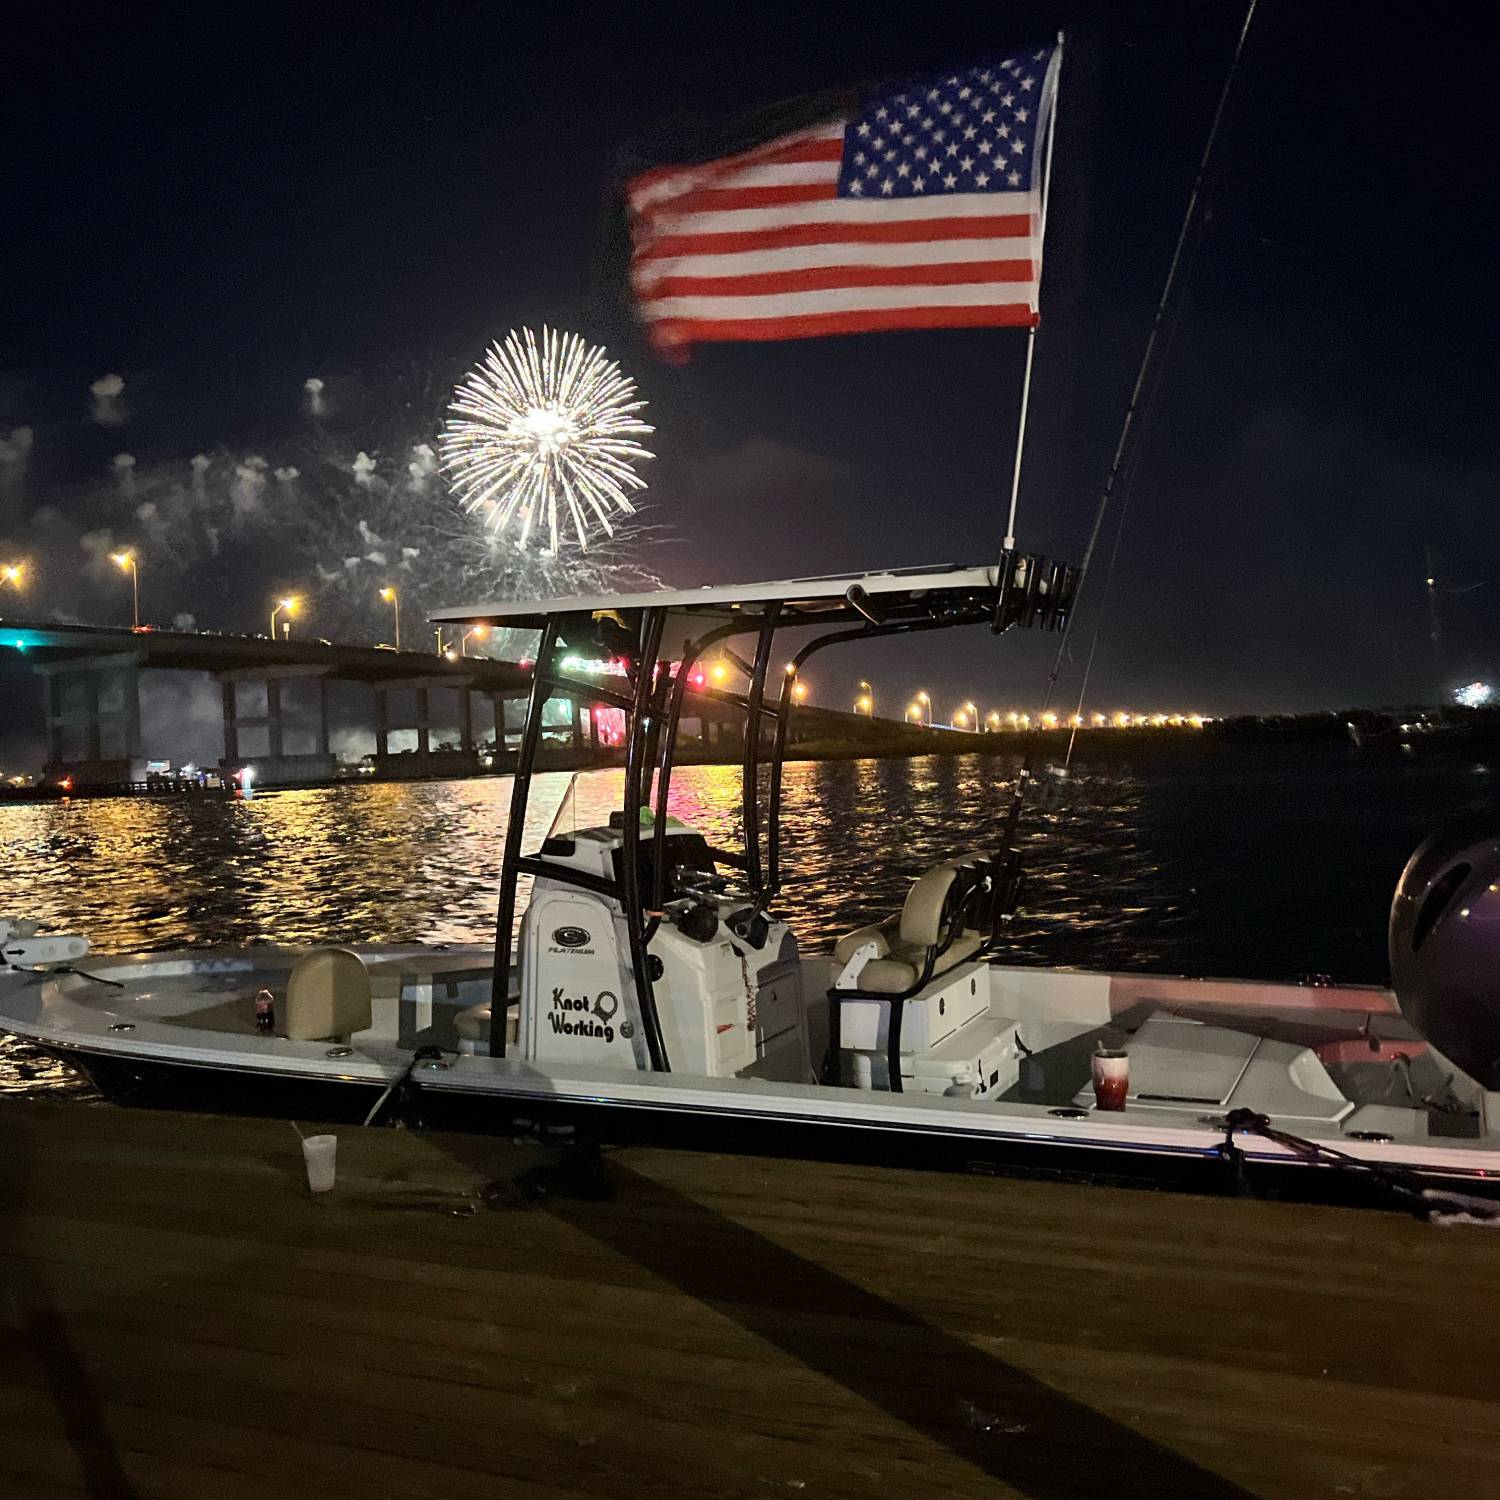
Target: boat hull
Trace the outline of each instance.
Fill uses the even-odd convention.
[[[1248,1159],[1243,1155],[1089,1146],[1047,1140],[999,1138],[990,1133],[834,1118],[766,1118],[652,1102],[462,1092],[422,1086],[416,1079],[392,1092],[377,1117],[380,1125],[494,1136],[539,1135],[559,1143],[574,1139],[601,1146],[636,1145],[1074,1182],[1220,1195],[1381,1207],[1400,1206],[1382,1180],[1367,1174],[1313,1165]],[[274,1076],[200,1064],[53,1048],[57,1056],[79,1068],[111,1103],[126,1107],[292,1119],[336,1125],[362,1124],[386,1088],[368,1080]],[[1412,1175],[1431,1186],[1500,1198],[1500,1184],[1434,1171]]]
[[[205,1064],[54,1047],[47,1049],[81,1072],[108,1102],[126,1107],[311,1120],[332,1123],[361,1123],[385,1090],[385,1085],[370,1080],[318,1077],[293,1074],[276,1075]]]
[[[258,986],[284,987],[295,954],[261,949],[100,959],[86,972],[19,972],[0,981],[0,1026],[79,1067],[106,1097],[122,1104],[351,1124],[362,1122],[379,1100],[378,1120],[483,1134],[508,1134],[536,1127],[572,1127],[596,1140],[1105,1180],[1227,1191],[1251,1188],[1293,1196],[1378,1198],[1381,1173],[1479,1191],[1500,1178],[1500,1149],[1441,1129],[1401,1136],[1402,1115],[1349,1131],[1340,1125],[1355,1106],[1337,1090],[1306,1042],[1310,1030],[1381,1064],[1385,1045],[1405,1048],[1388,994],[1354,988],[1259,986],[1239,982],[974,966],[952,982],[971,1002],[981,976],[1006,1016],[1023,1014],[1035,1048],[1028,1081],[1008,1098],[789,1082],[786,1069],[717,1076],[476,1054],[457,1022],[492,981],[487,950],[371,950],[363,955],[376,991],[373,1026],[351,1045],[286,1038],[259,1031],[253,1007]],[[1091,1040],[1128,1014],[1140,1066],[1141,1106],[1117,1113],[1093,1111],[1086,1091]],[[1222,1117],[1249,1104],[1317,1147],[1241,1134],[1226,1151]],[[1153,1060],[1164,1056],[1191,1089],[1177,1104],[1159,1102],[1184,1091],[1150,1086]],[[1236,1094],[1264,1051],[1270,1064],[1251,1099]],[[1318,1152],[1363,1162],[1347,1172],[1314,1163]],[[1267,1038],[1279,1026],[1295,1040]],[[1324,1088],[1315,1096],[1296,1077]]]

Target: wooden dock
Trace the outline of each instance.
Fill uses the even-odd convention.
[[[326,1200],[309,1196],[292,1125],[21,1102],[0,1107],[0,1496],[291,1497],[937,1497],[1423,1497],[1500,1493],[1500,1238],[1482,1229],[1435,1229],[1393,1214],[634,1148],[605,1154],[603,1179],[534,1202],[511,1184],[553,1154],[503,1141],[341,1129],[338,1189]]]

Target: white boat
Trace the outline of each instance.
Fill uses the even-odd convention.
[[[361,946],[305,951],[260,946],[118,957],[88,954],[85,940],[0,922],[0,1027],[80,1064],[111,1097],[346,1119],[404,1116],[466,1128],[513,1130],[515,1121],[564,1118],[606,1134],[647,1130],[692,1145],[728,1138],[765,1149],[937,1150],[955,1160],[1114,1175],[1137,1171],[1210,1183],[1271,1177],[1333,1191],[1348,1185],[1482,1184],[1500,1174],[1500,1095],[1485,997],[1448,996],[1430,961],[1500,881],[1481,856],[1442,845],[1413,859],[1397,901],[1393,941],[1425,954],[1408,997],[1383,988],[1225,981],[1023,966],[1007,960],[1007,927],[1023,886],[1013,827],[964,835],[956,808],[952,857],[913,874],[902,909],[845,935],[830,952],[808,952],[777,910],[796,860],[781,838],[781,772],[797,679],[809,657],[834,645],[938,628],[1055,628],[1066,619],[1076,575],[1069,567],[1007,552],[997,566],[915,570],[626,596],[467,605],[433,619],[540,633],[500,875],[496,947]],[[693,667],[719,652],[744,675],[743,691],[716,694],[745,712],[740,849],[720,850],[667,812],[674,760]],[[568,796],[538,848],[522,847],[545,703],[562,691],[618,709],[627,732],[622,803],[602,826],[579,826]],[[614,663],[614,675],[579,673],[578,658]]]

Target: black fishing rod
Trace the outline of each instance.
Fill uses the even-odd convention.
[[[1250,0],[1219,96],[1119,434],[1114,454],[1103,486],[1079,572],[1071,608],[1064,622],[1043,697],[1042,712],[1049,710],[1068,650],[1081,596],[1088,578],[1107,512],[1127,463],[1132,481],[1139,456],[1139,444],[1131,445],[1139,413],[1143,430],[1152,400],[1161,386],[1157,349],[1165,329],[1169,346],[1172,332],[1173,296],[1223,120],[1259,0]],[[1040,741],[1041,715],[1029,731],[1006,819],[1004,838],[1005,858],[1010,888],[1006,898],[1019,904],[1020,874],[1015,840]],[[1089,675],[1102,624],[1125,516],[1124,504],[1117,531],[1079,698],[1079,708],[1072,721],[1064,766],[1070,765]],[[1012,559],[1009,546],[1001,556],[1001,581],[1007,577]],[[1130,486],[1128,481],[1124,492],[1127,505]]]

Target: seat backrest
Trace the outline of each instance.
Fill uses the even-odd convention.
[[[932,947],[940,943],[946,934],[943,920],[948,896],[960,872],[954,864],[946,862],[930,869],[914,882],[906,898],[901,915],[899,933],[903,945],[917,947]]]
[[[346,1037],[372,1027],[371,982],[367,971],[358,956],[347,949],[331,948],[309,952],[297,960],[290,973],[282,1015],[281,1034],[290,1039],[315,1040]]]

